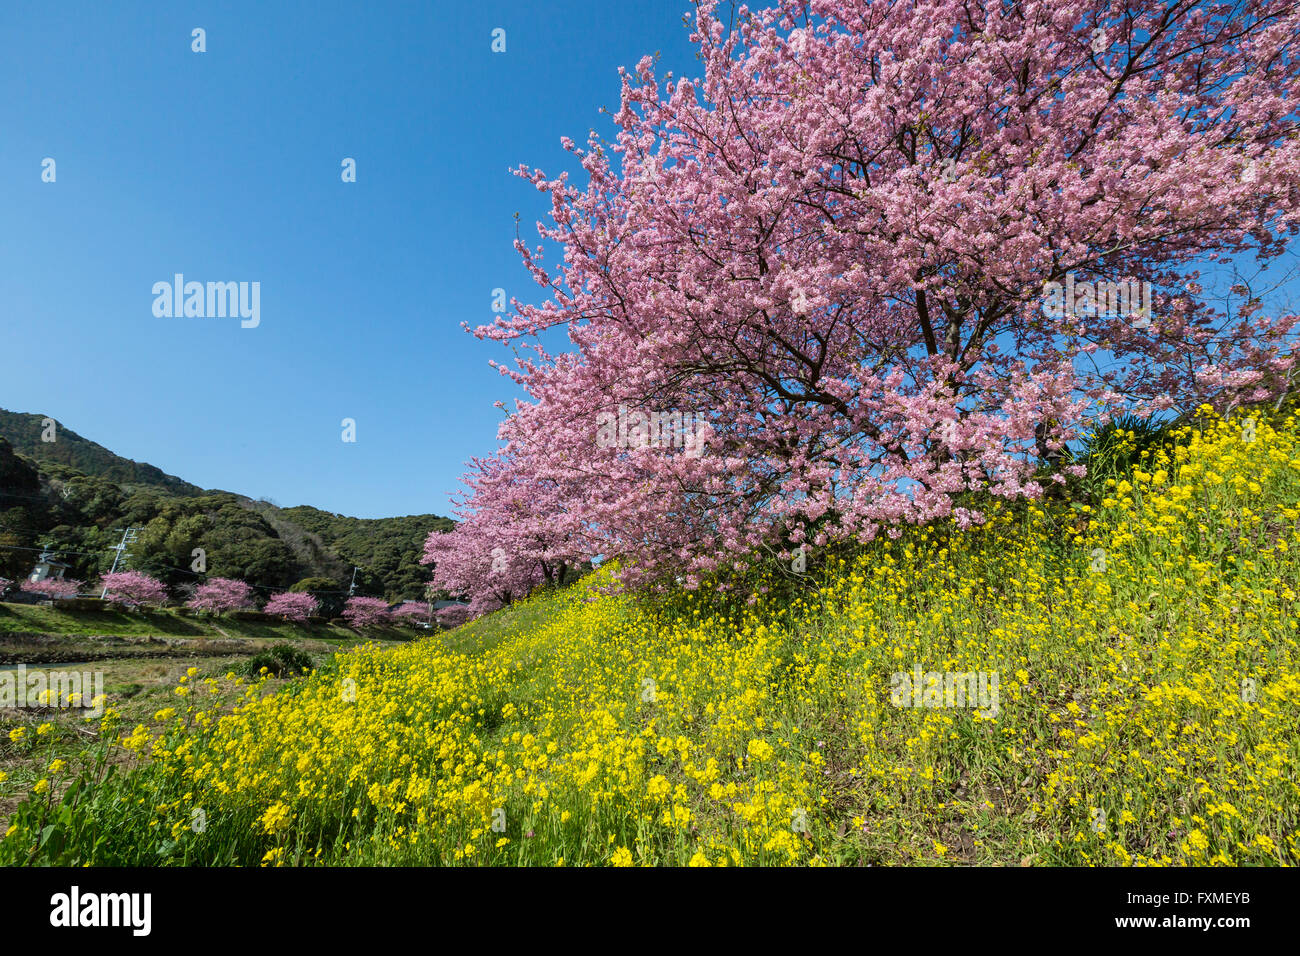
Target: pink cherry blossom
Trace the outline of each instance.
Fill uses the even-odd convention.
[[[49,598],[68,598],[76,596],[82,585],[81,581],[64,578],[47,578],[38,582],[22,581],[20,590],[24,592],[43,595]]]
[[[354,596],[347,600],[342,615],[352,627],[360,629],[368,627],[381,626],[390,623],[390,616],[387,602],[377,598]]]
[[[167,590],[162,582],[144,573],[135,571],[128,571],[104,574],[100,580],[100,586],[106,590],[104,597],[107,601],[127,606],[148,605],[161,605],[167,601]]]
[[[974,492],[1035,499],[1064,474],[1062,448],[1090,425],[1121,411],[1184,413],[1204,401],[1221,409],[1279,394],[1293,374],[1295,315],[1265,316],[1253,305],[1229,310],[1193,295],[1202,268],[1241,258],[1276,259],[1300,226],[1299,58],[1300,8],[1280,0],[1185,6],[1138,0],[1119,7],[1090,0],[996,4],[799,0],[719,18],[714,0],[701,0],[692,31],[704,75],[694,79],[658,75],[649,56],[624,75],[614,141],[565,142],[586,181],[521,167],[518,173],[551,199],[550,222],[537,224],[541,245],[515,244],[543,295],[474,334],[515,346],[521,358],[497,369],[527,391],[500,427],[498,454],[472,464],[457,528],[426,543],[437,586],[472,598],[474,614],[508,603],[589,558],[616,558],[625,583],[700,582],[706,574],[805,543],[813,548],[951,516],[965,526],[984,517],[957,496]],[[707,438],[693,451],[637,433],[610,441],[609,416],[625,408],[649,415],[703,416]],[[1058,286],[1098,291],[1097,283],[1151,290],[1152,314],[1060,305]],[[564,328],[571,350],[551,355],[538,336]]]
[[[431,623],[431,612],[428,602],[408,600],[403,602],[391,612],[393,618],[404,623]]]
[[[274,595],[268,600],[263,610],[266,614],[280,617],[298,623],[303,623],[319,612],[319,601],[309,593],[283,592]]]
[[[216,613],[227,611],[251,608],[253,604],[251,587],[243,581],[225,578],[214,577],[196,588],[194,596],[187,604],[188,608]]]

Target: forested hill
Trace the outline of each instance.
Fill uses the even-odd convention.
[[[434,514],[375,519],[350,518],[306,506],[287,508],[229,492],[202,489],[151,465],[123,458],[57,423],[57,441],[42,442],[43,416],[0,411],[0,577],[15,579],[27,575],[40,551],[47,548],[69,565],[68,576],[87,581],[108,569],[125,527],[138,529],[128,566],[160,578],[175,588],[199,582],[205,575],[238,578],[268,591],[300,585],[315,592],[345,592],[355,581],[356,593],[394,599],[423,597],[431,569],[418,564],[424,541],[431,530],[449,530],[454,522]],[[194,551],[201,548],[207,563],[204,574],[193,571]]]
[[[67,465],[82,473],[106,479],[129,491],[138,488],[151,489],[175,496],[194,496],[204,494],[204,490],[177,477],[167,474],[153,465],[124,458],[56,422],[52,430],[44,423],[53,420],[39,414],[18,413],[0,409],[0,435],[7,439],[15,451],[40,461]]]
[[[430,514],[374,519],[364,519],[334,514],[306,505],[279,509],[280,514],[323,541],[348,563],[367,569],[386,568],[385,587],[398,589],[403,596],[419,596],[422,586],[429,578],[429,569],[418,562],[430,530],[449,531],[455,526],[451,519]]]

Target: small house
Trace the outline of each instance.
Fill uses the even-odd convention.
[[[63,579],[70,565],[53,560],[53,554],[49,552],[43,552],[33,570],[28,577],[28,582],[35,583],[50,579]]]

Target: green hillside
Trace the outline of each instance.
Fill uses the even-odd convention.
[[[426,514],[378,519],[363,519],[334,514],[304,505],[277,510],[278,514],[323,541],[347,563],[365,569],[366,577],[358,576],[358,585],[370,584],[378,569],[383,569],[382,586],[400,596],[419,597],[429,577],[429,569],[418,562],[429,531],[449,531],[454,525],[453,520],[432,514]]]
[[[165,473],[154,465],[134,461],[117,455],[97,443],[83,437],[60,422],[55,422],[54,430],[49,433],[45,415],[14,412],[0,409],[0,435],[7,439],[17,452],[39,461],[68,466],[83,474],[103,478],[127,489],[151,489],[172,496],[193,496],[205,494],[202,489],[179,478]],[[42,434],[50,434],[55,440],[42,440]]]
[[[452,528],[451,520],[432,514],[375,519],[350,518],[306,506],[283,509],[268,502],[224,491],[206,491],[150,465],[123,458],[58,424],[54,443],[41,441],[43,415],[0,411],[0,577],[16,580],[27,575],[41,550],[48,549],[69,566],[67,576],[89,581],[109,569],[124,528],[137,529],[128,567],[156,576],[181,593],[207,576],[235,577],[262,589],[262,595],[313,578],[311,590],[334,593],[325,603],[338,603],[355,580],[356,593],[394,600],[423,597],[430,570],[418,562],[428,532]],[[195,571],[195,549],[202,549],[207,568]]]

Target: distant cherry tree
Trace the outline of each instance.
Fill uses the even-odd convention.
[[[451,605],[438,610],[436,616],[438,623],[445,628],[454,628],[466,623],[471,617],[471,611],[469,605]]]
[[[20,590],[27,593],[39,594],[52,599],[57,598],[68,598],[76,596],[82,585],[81,581],[73,579],[61,578],[47,578],[37,582],[25,581],[21,583]]]
[[[377,598],[363,597],[350,597],[346,603],[342,615],[353,628],[361,628],[381,626],[390,623],[391,618],[387,602]]]
[[[280,617],[298,623],[304,623],[318,612],[320,607],[319,601],[310,594],[297,592],[283,592],[272,596],[263,609],[266,614]]]
[[[596,540],[588,533],[581,515],[572,507],[580,498],[584,479],[548,476],[531,470],[534,459],[525,453],[515,454],[511,447],[491,457],[475,459],[463,480],[466,490],[455,499],[455,514],[461,519],[451,531],[429,534],[421,561],[434,566],[432,586],[447,593],[471,599],[472,617],[502,607],[542,586],[567,584]]]
[[[108,573],[101,577],[99,585],[106,590],[104,597],[108,602],[129,606],[149,605],[158,606],[164,604],[167,599],[167,589],[161,581],[141,572],[135,571]]]
[[[431,616],[429,603],[420,601],[408,600],[403,602],[391,612],[394,619],[405,623],[431,623]]]
[[[246,582],[233,579],[214,577],[197,587],[193,596],[187,603],[188,608],[216,613],[253,608],[252,589]]]

